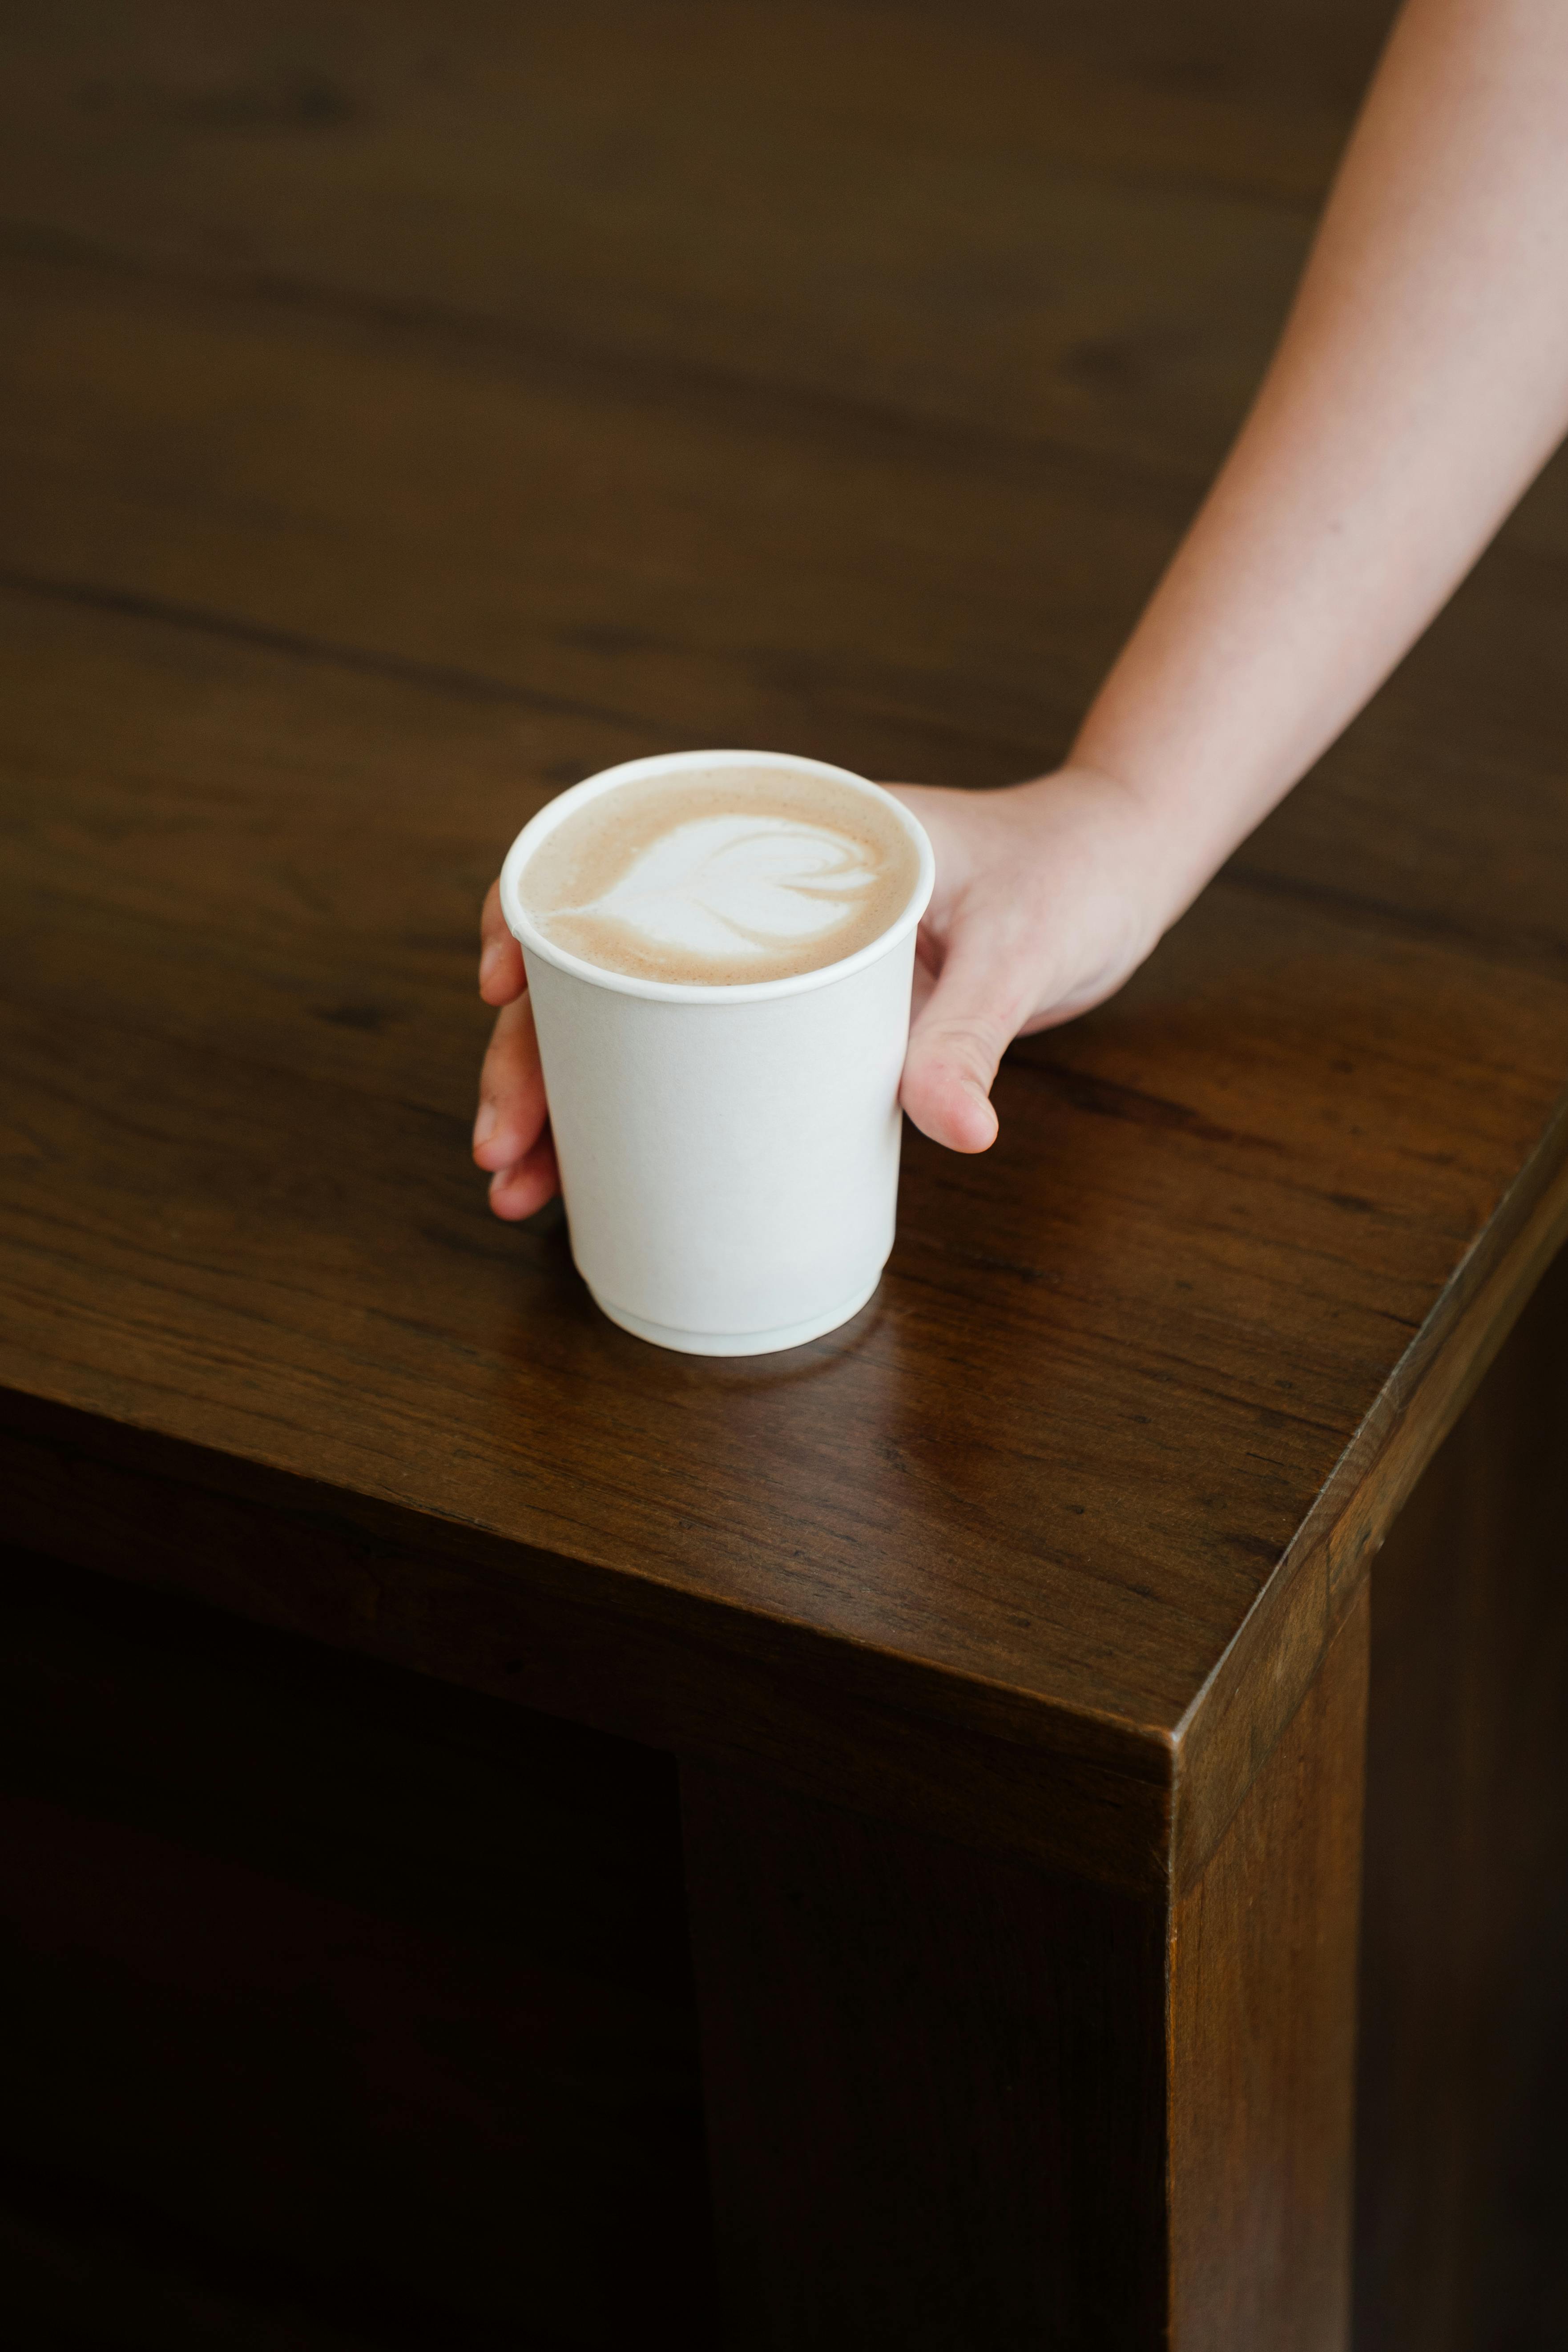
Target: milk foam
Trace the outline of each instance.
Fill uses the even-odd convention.
[[[918,872],[918,856],[894,813],[835,780],[744,771],[727,775],[689,775],[622,786],[584,804],[542,844],[521,877],[521,895],[536,923],[563,947],[609,969],[670,980],[723,984],[776,978],[834,962],[880,934],[906,904]]]
[[[875,862],[867,847],[821,825],[777,817],[756,818],[740,812],[689,820],[645,850],[615,886],[586,907],[564,911],[596,914],[621,921],[651,945],[706,956],[767,955],[821,940],[838,928],[877,880]]]

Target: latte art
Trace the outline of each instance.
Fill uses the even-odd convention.
[[[591,906],[563,911],[606,917],[622,922],[654,946],[715,957],[786,952],[842,928],[876,881],[875,863],[866,845],[808,823],[734,814],[700,818],[678,826],[638,856],[619,882]]]
[[[521,898],[542,931],[567,950],[610,970],[653,978],[722,985],[778,978],[834,963],[879,936],[903,908],[918,876],[918,853],[893,811],[836,780],[739,772],[623,785],[587,803],[544,839],[521,877]]]

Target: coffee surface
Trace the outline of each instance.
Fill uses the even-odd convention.
[[[847,957],[880,936],[904,909],[920,873],[917,849],[892,811],[835,780],[740,767],[688,777],[631,781],[586,803],[547,835],[523,869],[519,890],[528,913],[545,937],[570,952],[609,971],[653,980],[718,986],[773,980],[815,971]]]

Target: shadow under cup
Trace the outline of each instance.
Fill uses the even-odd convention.
[[[636,1336],[683,1352],[715,1355],[760,1353],[796,1346],[847,1321],[875,1292],[894,1236],[901,1126],[898,1092],[908,1034],[916,930],[934,885],[934,859],[923,827],[888,793],[845,770],[784,754],[711,751],[637,760],[599,773],[552,800],[516,838],[500,883],[503,915],[523,950],[574,1260],[599,1307]],[[521,902],[520,884],[529,860],[557,825],[600,794],[636,782],[676,783],[737,768],[847,786],[893,814],[918,854],[917,879],[900,911],[876,939],[837,963],[778,980],[721,986],[648,980],[601,968],[566,951],[541,931]]]

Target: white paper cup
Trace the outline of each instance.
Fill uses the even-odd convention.
[[[935,862],[924,830],[901,804],[867,780],[814,761],[771,753],[710,751],[638,759],[594,776],[552,801],[520,834],[504,861],[500,890],[505,919],[523,948],[574,1260],[598,1306],[615,1322],[645,1339],[685,1352],[733,1356],[790,1348],[832,1329],[856,1313],[876,1289],[894,1236],[901,1123],[897,1097],[907,1040],[916,929],[932,890]],[[879,938],[833,965],[784,979],[721,987],[656,982],[606,971],[564,950],[537,929],[519,898],[523,868],[550,832],[587,801],[630,781],[676,780],[735,767],[832,779],[892,811],[919,851],[919,877],[904,908]]]

